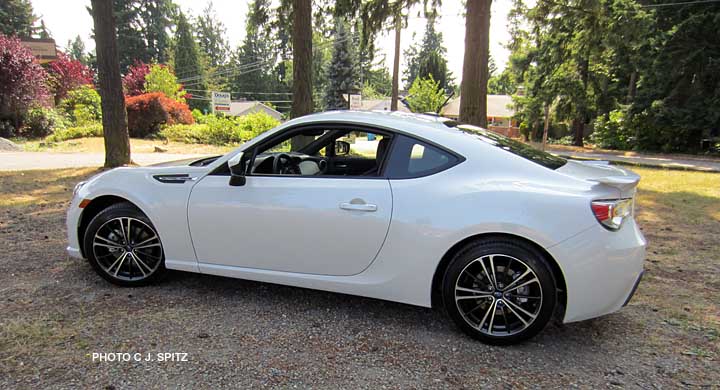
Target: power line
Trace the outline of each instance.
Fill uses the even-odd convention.
[[[672,6],[676,6],[691,5],[698,4],[719,3],[720,1],[720,0],[696,0],[694,1],[681,2],[669,3],[655,4],[645,5],[639,6],[642,8],[654,8]]]
[[[198,75],[177,80],[180,83],[187,83],[191,81],[198,81],[195,83],[189,83],[188,85],[198,84],[203,77],[209,78],[221,75],[230,75],[235,76],[244,74],[261,69],[264,64],[271,61],[275,61],[275,58],[269,58],[264,60],[260,60],[253,62],[239,65],[229,69],[221,69],[206,75]],[[313,48],[323,48],[355,38],[360,34],[357,32],[351,32],[344,38],[326,42],[316,46]],[[246,71],[242,73],[234,74],[239,71]]]

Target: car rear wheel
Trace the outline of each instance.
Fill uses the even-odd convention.
[[[504,345],[517,343],[532,337],[542,330],[550,319],[556,304],[556,291],[555,282],[543,255],[531,246],[519,240],[500,238],[478,240],[459,251],[450,262],[443,279],[443,300],[449,315],[465,333],[485,343],[497,345]]]
[[[112,283],[123,286],[140,286],[148,284],[159,279],[165,271],[163,247],[158,234],[150,220],[134,206],[128,203],[120,203],[111,206],[102,211],[91,220],[85,233],[84,240],[84,253],[97,273],[105,279]]]

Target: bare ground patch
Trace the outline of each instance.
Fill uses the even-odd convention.
[[[75,183],[95,171],[84,169],[0,174],[0,300],[0,388],[31,387],[173,387],[184,383],[201,387],[262,387],[377,388],[383,386],[392,388],[565,387],[673,387],[682,386],[716,387],[720,380],[718,369],[720,330],[719,242],[720,232],[720,175],[687,172],[637,169],[643,175],[637,213],[649,242],[647,275],[630,305],[617,313],[602,318],[563,326],[552,325],[531,342],[503,349],[480,344],[462,335],[437,311],[376,300],[254,282],[174,272],[160,285],[138,289],[114,288],[93,273],[87,262],[68,259],[65,253],[65,208]],[[93,363],[92,352],[188,352],[189,362]]]

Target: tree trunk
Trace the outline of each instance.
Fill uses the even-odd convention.
[[[487,127],[487,86],[489,75],[488,65],[489,55],[489,37],[491,0],[467,0],[466,7],[466,23],[465,48],[460,99],[459,121],[483,127]]]
[[[102,112],[102,119],[105,149],[105,167],[116,167],[131,163],[129,138],[127,124],[127,116],[123,94],[117,45],[117,37],[112,0],[91,0],[96,46],[97,63]]]
[[[637,85],[637,78],[638,74],[637,71],[633,71],[630,76],[630,79],[628,88],[628,92],[626,100],[626,104],[632,104],[636,95]]]
[[[311,19],[312,7],[312,0],[293,0],[293,32],[292,43],[293,65],[293,93],[291,113],[292,118],[303,116],[312,113],[313,109],[312,94],[312,23]]]
[[[393,67],[392,83],[391,100],[391,111],[398,111],[399,86],[399,60],[400,54],[401,20],[399,14],[395,16],[395,47]]]
[[[542,150],[545,151],[548,136],[549,126],[549,110],[550,106],[549,103],[546,103],[544,109],[544,125],[543,129],[542,146]]]
[[[312,11],[312,0],[292,0],[293,8],[292,46],[293,64],[292,105],[290,115],[292,119],[313,113],[312,86],[312,23],[311,19]],[[313,141],[314,137],[298,135],[291,139],[291,150],[296,151],[307,145]]]
[[[573,144],[576,146],[583,146],[584,121],[582,117],[577,117],[572,121],[573,135],[574,133]]]

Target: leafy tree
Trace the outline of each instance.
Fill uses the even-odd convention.
[[[122,80],[124,93],[127,96],[136,96],[145,93],[145,87],[146,77],[150,70],[150,65],[137,60],[136,59],[135,63],[128,68]]]
[[[55,104],[59,104],[60,100],[64,98],[69,91],[88,84],[92,85],[94,76],[92,71],[86,66],[79,61],[73,59],[64,53],[58,52],[58,59],[52,62],[48,65],[49,81],[50,88],[54,96]]]
[[[88,66],[88,56],[85,50],[85,44],[79,34],[74,40],[68,40],[66,47],[67,53],[71,59],[76,60],[80,62],[84,65]]]
[[[437,113],[445,102],[447,97],[445,94],[443,89],[438,81],[435,81],[431,73],[427,78],[416,78],[409,90],[407,100],[409,106],[412,111],[421,113],[428,112]]]
[[[36,30],[38,35],[40,39],[51,39],[52,37],[49,31],[46,27],[43,19],[40,21],[40,25]]]
[[[167,31],[172,26],[173,18],[178,8],[169,0],[112,0],[113,10],[117,27],[117,41],[121,68],[123,72],[137,60],[147,63],[155,62],[163,63],[168,61],[170,39]],[[92,7],[87,10],[92,14]]]
[[[629,113],[631,117],[627,122],[633,131],[636,142],[635,148],[668,152],[683,151],[696,151],[700,145],[700,139],[720,136],[720,113],[717,108],[720,104],[720,33],[717,27],[720,22],[720,4],[705,4],[701,6],[683,5],[657,8],[654,20],[656,29],[650,40],[657,42],[650,50],[650,55],[640,52],[641,58],[651,58],[650,63],[637,66],[632,70],[637,72],[637,96],[633,98]],[[632,98],[632,84],[627,96]]]
[[[466,25],[465,46],[461,87],[460,106],[460,121],[484,127],[487,125],[487,87],[489,76],[488,72],[489,50],[489,39],[491,0],[466,0]]]
[[[207,59],[209,66],[215,68],[225,63],[228,60],[229,46],[225,37],[227,31],[223,23],[217,17],[212,1],[210,1],[204,9],[201,15],[196,18],[194,25],[199,47]],[[250,18],[246,18],[246,23],[248,23]]]
[[[510,69],[506,69],[498,75],[491,76],[488,82],[488,94],[511,95],[515,93],[517,89],[517,83],[513,74]]]
[[[325,93],[325,104],[327,109],[348,109],[348,104],[342,95],[351,93],[360,88],[354,54],[351,48],[352,41],[349,34],[347,22],[342,18],[337,18],[335,25],[333,52],[331,61],[327,69],[327,75],[328,83]]]
[[[189,24],[184,14],[180,12],[176,23],[177,27],[175,38],[176,41],[175,46],[174,57],[175,69],[182,70],[183,74],[187,74],[192,75],[186,79],[185,86],[194,91],[203,91],[198,94],[192,94],[189,104],[191,109],[198,109],[203,110],[208,108],[208,101],[204,99],[204,92],[207,91],[207,84],[205,72],[201,59],[197,43],[194,38]]]
[[[361,17],[363,21],[363,43],[366,44],[373,41],[376,34],[385,28],[384,25],[389,19],[393,21],[395,32],[395,48],[392,72],[391,105],[391,110],[397,111],[399,86],[399,80],[400,34],[404,20],[406,24],[407,15],[403,16],[403,10],[406,10],[417,4],[421,3],[421,0],[370,0],[361,4]],[[422,4],[427,10],[429,4],[434,10],[440,4],[440,0],[422,0]],[[436,14],[432,10],[431,15]],[[352,4],[352,0],[347,0]]]
[[[414,45],[404,52],[407,62],[405,73],[405,78],[406,86],[409,87],[417,77],[425,78],[429,75],[432,75],[434,80],[438,81],[441,87],[448,91],[453,89],[452,83],[453,79],[447,65],[447,51],[442,42],[442,33],[435,31],[435,17],[429,17],[427,21],[425,33],[422,42],[420,46]]]
[[[117,43],[117,33],[112,5],[108,0],[91,0],[91,13],[93,17],[97,55],[99,87],[102,100],[102,111],[103,133],[105,144],[105,167],[115,167],[131,163],[130,147],[127,123],[127,116],[123,94]]]
[[[146,93],[160,92],[164,93],[167,97],[171,98],[179,102],[184,103],[187,92],[183,89],[182,85],[178,84],[177,78],[170,68],[162,64],[154,64],[150,66],[149,72],[145,76],[144,89]]]
[[[0,4],[0,33],[9,36],[15,35],[22,37],[29,37],[35,32],[34,25],[37,19],[34,14],[31,2],[28,0],[3,0]]]
[[[66,98],[61,101],[59,107],[71,120],[76,126],[84,126],[98,121],[102,119],[102,113],[101,100],[100,96],[93,86],[88,84],[69,91]]]
[[[0,120],[10,120],[14,123],[15,128],[19,128],[22,116],[33,103],[44,101],[48,95],[46,84],[48,76],[44,68],[37,63],[31,51],[16,38],[0,34]],[[7,136],[12,134],[3,134]]]

